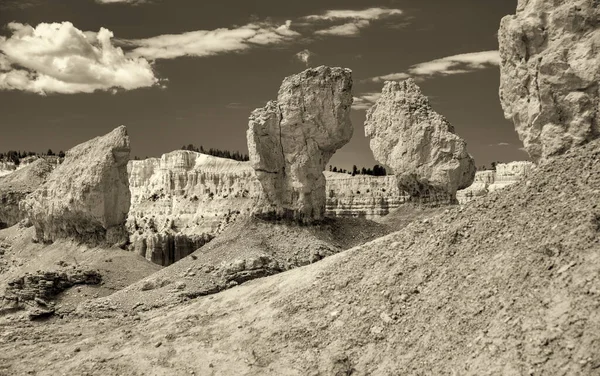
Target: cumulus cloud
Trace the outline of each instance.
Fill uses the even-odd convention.
[[[354,99],[352,106],[352,109],[357,110],[366,110],[373,106],[378,99],[381,95],[381,93],[375,92],[371,92],[369,93],[365,93],[357,97],[352,98]]]
[[[314,56],[314,53],[307,49],[305,49],[295,54],[295,57],[300,61],[306,65],[308,67],[310,63],[311,58]]]
[[[43,22],[35,27],[19,23],[8,23],[8,28],[13,34],[9,37],[0,37],[0,90],[21,90],[40,94],[53,93],[89,93],[99,90],[113,90],[117,88],[129,90],[156,85],[158,81],[149,62],[142,58],[127,57],[120,48],[113,46],[111,39],[114,33],[102,27],[99,32],[84,32],[76,28],[69,22],[48,24]]]
[[[311,15],[302,17],[307,20],[325,20],[329,21],[354,19],[355,20],[366,20],[370,21],[397,15],[401,15],[403,12],[399,9],[377,8],[369,8],[362,10],[329,10],[320,15]]]
[[[416,79],[423,79],[439,75],[445,76],[450,75],[468,73],[477,70],[500,65],[500,57],[498,51],[480,51],[482,52],[466,53],[442,58],[414,65],[406,72],[394,73],[386,75],[374,77],[370,80],[377,82],[392,80],[400,80],[412,77]]]
[[[171,59],[184,56],[206,57],[226,53],[245,51],[256,46],[276,45],[286,43],[301,35],[297,32],[291,29],[291,21],[287,20],[285,24],[279,26],[266,23],[252,23],[239,27],[230,29],[226,28],[221,28],[213,30],[200,30],[177,34],[161,35],[145,39],[127,40],[121,41],[134,48],[130,54],[151,59]]]

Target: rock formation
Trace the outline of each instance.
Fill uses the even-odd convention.
[[[600,121],[597,115],[600,96],[598,83],[600,79],[600,57],[597,52],[600,47],[600,9],[596,0],[519,0],[516,14],[502,18],[499,34],[501,69],[500,97],[506,118],[513,121],[520,138],[532,159],[538,161],[562,153],[571,147],[585,143],[600,136]]]
[[[373,176],[363,175],[351,176],[347,174],[337,173],[325,171],[327,194],[326,211],[327,217],[359,217],[369,219],[374,219],[382,217],[388,214],[392,210],[397,208],[406,201],[407,197],[403,192],[399,190],[395,176],[391,175],[385,176]]]
[[[264,190],[268,204],[261,214],[279,218],[284,217],[306,222],[323,219],[325,213],[326,199],[324,169],[331,156],[341,147],[349,141],[354,131],[349,117],[352,103],[352,79],[350,70],[341,68],[332,68],[321,66],[286,78],[280,87],[277,100],[269,102],[265,107],[253,111],[250,117],[247,137],[251,164]]]
[[[27,273],[23,276],[14,279],[9,281],[3,295],[0,296],[0,313],[8,312],[19,309],[29,309],[29,318],[33,319],[50,315],[54,313],[54,304],[53,299],[65,290],[73,286],[86,284],[91,285],[96,285],[102,282],[102,277],[98,271],[76,267],[72,270],[62,271],[39,271],[33,274]]]
[[[34,162],[5,176],[0,177],[0,228],[12,226],[25,218],[25,213],[19,209],[19,203],[29,194],[43,184],[48,176],[52,171],[54,167],[51,163],[44,159],[40,158]]]
[[[250,215],[262,202],[263,190],[249,162],[240,162],[189,151],[180,150],[165,154],[161,157],[129,162],[128,166],[131,203],[127,224],[132,250],[155,263],[166,266],[185,257],[202,246],[237,220]],[[395,183],[395,176],[352,176],[345,174],[325,172],[327,197],[326,201],[327,217],[364,217],[372,219],[387,215],[391,209],[398,207],[406,198]]]
[[[412,200],[437,203],[445,201],[455,202],[455,191],[468,187],[473,181],[475,173],[474,159],[467,153],[465,141],[455,134],[452,126],[445,118],[434,111],[420,89],[411,78],[403,82],[386,82],[381,96],[372,108],[368,110],[365,125],[365,135],[371,139],[370,146],[377,161],[395,172],[400,189],[407,192]]]
[[[168,265],[190,254],[210,240],[241,215],[248,216],[262,193],[261,187],[248,163],[215,157],[190,151],[181,150],[165,154],[161,157],[129,162],[129,183],[132,197],[131,206],[127,223],[132,250],[153,262],[162,265]]]
[[[35,228],[37,241],[52,242],[59,238],[70,238],[93,245],[103,243],[122,245],[128,241],[124,225],[130,205],[130,194],[128,185],[127,166],[130,149],[126,128],[122,126],[104,136],[96,138],[76,146],[67,152],[64,162],[49,175],[47,182],[27,197],[21,204]]]
[[[466,189],[457,191],[457,199],[459,203],[463,204],[476,198],[484,196],[489,193],[506,187],[516,183],[531,174],[535,166],[532,162],[524,161],[505,163],[501,163],[496,166],[496,170],[476,171],[474,183]]]

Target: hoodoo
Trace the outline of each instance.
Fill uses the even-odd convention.
[[[353,133],[353,128],[349,117],[352,103],[352,77],[349,69],[320,66],[286,78],[280,87],[277,100],[268,102],[266,106],[251,112],[247,134],[248,145],[251,164],[264,190],[267,203],[258,214],[279,218],[291,218],[305,223],[323,219],[325,214],[326,194],[324,168],[334,153],[349,141]]]
[[[67,152],[64,162],[49,175],[47,182],[29,195],[21,204],[35,228],[37,241],[52,242],[60,238],[70,238],[92,245],[103,243],[112,244],[124,244],[127,240],[127,234],[124,227],[130,205],[130,193],[128,183],[127,165],[130,151],[129,140],[125,126],[121,126],[106,135],[91,140],[76,146]]]
[[[600,56],[597,51],[600,47],[600,30],[598,22],[600,18],[600,10],[596,0],[584,0],[524,1],[520,0],[515,15],[503,17],[498,35],[501,59],[501,74],[500,97],[506,118],[513,121],[517,132],[531,158],[536,162],[563,153],[571,147],[583,144],[600,136],[600,121],[597,115],[600,96],[598,83],[600,79]]]
[[[453,127],[444,117],[433,110],[428,99],[412,79],[401,82],[386,81],[381,96],[367,114],[365,125],[365,135],[370,138],[370,146],[377,161],[392,169],[397,178],[400,189],[406,191],[413,201],[436,203],[456,201],[456,190],[468,187],[473,181],[475,173],[475,164],[473,158],[468,154],[465,141],[456,134]]]

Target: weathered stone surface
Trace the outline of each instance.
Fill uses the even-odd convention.
[[[130,161],[128,166],[131,195],[131,207],[127,223],[127,228],[130,234],[131,250],[160,265],[169,265],[190,254],[210,240],[240,216],[249,216],[261,194],[262,190],[248,162],[242,162],[207,155],[190,151],[179,150],[154,158],[138,161]]]
[[[328,171],[324,173],[326,178],[327,198],[326,208],[328,217],[357,217],[369,219],[379,218],[387,215],[392,210],[397,208],[407,200],[407,196],[404,192],[399,190],[396,177],[392,175],[384,176],[376,176],[360,175],[352,176],[347,174],[330,172]]]
[[[370,138],[370,145],[376,160],[393,171],[397,178],[400,189],[406,191],[413,200],[438,203],[445,201],[455,201],[456,190],[468,187],[473,181],[475,173],[474,159],[467,153],[465,141],[455,134],[454,128],[444,117],[433,110],[427,98],[411,78],[403,82],[386,82],[381,96],[373,107],[368,110],[365,125],[365,135]]]
[[[597,116],[599,99],[600,61],[600,8],[596,0],[519,0],[516,15],[505,16],[502,20],[498,36],[500,45],[501,65],[500,97],[506,118],[513,121],[520,138],[532,159],[538,161],[564,152],[570,148],[587,142],[600,136],[600,121]]]
[[[54,304],[53,299],[65,290],[73,286],[85,284],[92,285],[97,285],[102,281],[102,277],[98,271],[87,269],[76,268],[72,270],[62,271],[41,271],[31,274],[27,273],[23,276],[14,279],[8,282],[3,294],[0,297],[0,313],[8,312],[20,309],[28,309],[30,318],[34,318],[46,316],[54,313]]]
[[[474,183],[467,188],[457,191],[457,199],[459,203],[463,204],[476,198],[484,196],[490,192],[505,188],[510,185],[514,184],[530,175],[536,166],[532,162],[524,161],[516,161],[508,163],[501,163],[496,166],[496,170],[476,171]]]
[[[341,68],[333,68],[321,66],[289,77],[284,80],[279,91],[277,101],[271,101],[263,108],[255,110],[250,117],[247,137],[251,164],[265,192],[267,205],[261,209],[263,214],[279,218],[286,217],[305,222],[323,219],[326,200],[324,169],[331,156],[352,138],[353,128],[349,117],[352,103],[352,79],[350,70]]]
[[[102,243],[115,244],[124,244],[128,240],[124,225],[130,205],[130,193],[128,185],[127,165],[130,149],[126,128],[122,126],[104,136],[96,138],[76,146],[67,152],[64,162],[49,175],[47,182],[27,197],[21,204],[35,228],[37,241],[52,242],[59,238],[70,238],[93,245]]]
[[[44,183],[49,174],[53,171],[54,165],[45,159],[40,158],[22,168],[15,171],[5,176],[0,177],[0,228],[12,226],[25,218],[25,212],[19,209],[19,203],[29,194],[35,190]]]

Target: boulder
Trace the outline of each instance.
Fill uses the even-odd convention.
[[[400,189],[406,192],[413,201],[439,203],[456,201],[455,195],[457,190],[470,186],[474,179],[475,165],[473,158],[468,154],[465,141],[456,135],[453,127],[444,117],[433,110],[427,98],[411,78],[403,82],[386,82],[381,96],[372,108],[368,110],[365,125],[365,135],[370,138],[370,146],[377,161],[392,170],[397,178]]]
[[[277,100],[268,102],[266,106],[251,112],[247,134],[250,161],[264,190],[266,203],[257,214],[274,218],[288,218],[308,223],[323,219],[325,212],[326,195],[324,169],[333,154],[351,139],[353,132],[350,116],[352,101],[352,77],[349,69],[320,66],[286,78],[280,87]]]
[[[505,16],[502,20],[498,36],[501,56],[501,74],[500,97],[506,118],[513,121],[517,132],[531,158],[537,162],[562,153],[574,146],[581,145],[600,136],[600,121],[597,115],[599,99],[600,57],[597,52],[600,48],[600,9],[596,0],[519,0],[516,15]]]
[[[0,177],[0,228],[12,226],[25,218],[25,213],[19,207],[20,202],[29,194],[35,190],[44,183],[49,174],[53,171],[54,165],[45,159],[40,158],[20,169],[15,170],[13,173]]]
[[[52,172],[45,183],[21,202],[21,209],[26,211],[28,217],[35,228],[37,241],[52,242],[59,238],[69,238],[92,245],[105,244],[115,244],[122,245],[127,242],[127,234],[124,227],[130,204],[130,193],[128,183],[127,164],[130,152],[129,141],[125,127],[121,126],[104,136],[96,138],[76,146],[67,152],[63,163]]]

